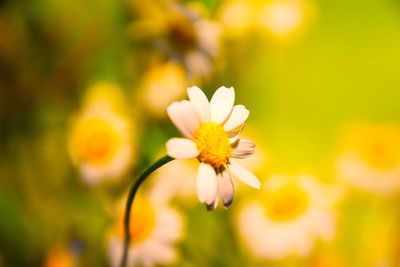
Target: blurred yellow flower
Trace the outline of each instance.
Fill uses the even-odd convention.
[[[140,87],[139,85],[141,95],[146,109],[153,115],[157,117],[162,117],[166,115],[165,111],[169,103],[176,100],[184,94],[187,84],[183,67],[177,63],[169,62],[167,63],[154,63],[146,74],[142,81]]]
[[[291,37],[299,33],[305,29],[313,18],[314,12],[312,5],[308,1],[302,0],[274,0],[268,2],[261,7],[260,11],[258,24],[269,34],[276,39],[281,39]]]
[[[82,100],[82,105],[85,107],[97,105],[98,106],[107,106],[116,112],[125,113],[126,103],[120,87],[113,83],[102,81],[103,82],[98,82],[89,87],[85,93]]]
[[[345,138],[343,151],[339,157],[337,163],[337,172],[338,178],[353,186],[361,188],[367,191],[379,194],[391,194],[399,192],[400,186],[400,130],[399,126],[391,124],[375,124],[372,123],[368,124],[355,126],[348,134]]]
[[[228,34],[237,35],[241,35],[254,29],[259,29],[262,33],[266,33],[271,39],[278,40],[287,39],[299,34],[305,30],[314,17],[315,9],[313,5],[308,0],[276,0],[260,1],[256,0],[250,1],[234,0],[224,2],[219,11],[219,15],[221,22]]]
[[[321,184],[311,175],[304,175],[295,176],[277,175],[273,176],[264,184],[263,189],[259,197],[246,206],[242,207],[237,214],[237,229],[246,244],[251,250],[255,256],[266,259],[282,259],[291,255],[296,255],[304,257],[310,253],[314,245],[315,241],[319,239],[329,241],[334,237],[336,229],[335,212],[334,214],[333,206],[337,200],[338,196],[335,190]]]
[[[131,223],[130,227],[131,239],[129,250],[128,266],[154,266],[158,264],[171,264],[177,259],[177,252],[174,245],[183,234],[183,221],[181,215],[166,202],[155,194],[150,193],[148,196],[140,195],[135,199],[131,212]],[[109,259],[112,266],[119,266],[123,246],[124,234],[123,217],[124,219],[124,206],[122,202],[117,207],[118,216],[110,231],[109,240]]]
[[[251,1],[237,0],[233,0],[231,1],[224,1],[224,2],[219,10],[219,18],[225,30],[229,34],[235,35],[239,35],[244,33],[250,29],[253,25],[254,21],[254,17],[257,13],[257,9],[255,5]]]
[[[76,260],[75,260],[71,251],[71,250],[66,247],[62,246],[58,246],[50,249],[47,254],[43,265],[45,267],[72,267],[77,266]]]
[[[311,267],[342,267],[346,266],[343,261],[342,258],[337,255],[333,253],[321,252],[319,252],[316,256],[312,257],[312,258],[309,265]]]
[[[122,98],[121,94],[118,88],[110,84],[101,83],[90,87],[84,100],[84,106],[75,120],[71,131],[69,143],[69,150],[74,162],[80,169],[83,179],[89,184],[97,184],[101,179],[116,178],[122,175],[130,165],[132,161],[132,150],[131,125],[122,112],[124,103],[119,102]]]

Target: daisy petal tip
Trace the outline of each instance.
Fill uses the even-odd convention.
[[[216,90],[210,101],[211,115],[211,121],[212,121],[218,124],[221,124],[227,119],[231,112],[234,104],[235,94],[233,88],[231,89],[226,88],[228,87],[222,86]]]
[[[217,90],[217,91],[220,90],[234,90],[234,87],[232,87],[220,86]]]
[[[212,204],[206,204],[206,210],[209,211],[213,211],[214,209],[214,203],[210,203]]]
[[[176,101],[172,102],[172,103],[168,105],[167,109],[167,113],[170,114],[172,110],[173,108],[174,110],[174,106],[175,107],[177,103],[180,103]]]
[[[231,200],[225,203],[225,201],[223,204],[226,209],[232,204],[233,200],[233,197]]]
[[[202,91],[198,86],[191,86],[187,88],[187,94],[189,95],[194,92],[199,91],[203,92]]]

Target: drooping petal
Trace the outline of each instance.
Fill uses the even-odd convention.
[[[235,161],[231,159],[229,167],[232,172],[239,180],[248,185],[255,188],[260,189],[261,185],[260,181],[249,171],[243,167]]]
[[[188,96],[191,103],[198,113],[202,122],[209,122],[210,120],[210,105],[206,96],[201,89],[196,86],[192,86],[187,89]]]
[[[243,124],[245,122],[249,115],[249,111],[242,105],[235,105],[232,110],[231,114],[225,123],[224,126],[225,131],[231,131],[237,128]]]
[[[243,129],[244,124],[242,124],[239,129],[240,130],[227,132],[226,133],[229,139],[229,143],[232,144],[234,144],[237,140],[238,142],[238,140]]]
[[[221,199],[225,207],[229,207],[233,200],[234,193],[234,189],[232,180],[229,172],[227,169],[221,173],[218,178],[218,190],[221,196]]]
[[[198,198],[200,202],[204,202],[209,205],[210,204],[214,202],[215,196],[217,192],[217,184],[216,175],[215,171],[210,165],[201,163],[199,166],[197,174],[196,182],[196,186]]]
[[[221,124],[227,119],[231,112],[233,107],[235,97],[235,93],[233,87],[229,88],[227,88],[223,86],[218,89],[214,94],[211,99],[210,103],[211,115],[211,121],[212,121],[218,124]]]
[[[179,159],[188,159],[197,157],[199,153],[195,143],[191,140],[186,138],[171,138],[166,144],[167,154],[172,157]]]
[[[255,145],[251,140],[245,139],[239,139],[236,145],[233,149],[232,153],[232,157],[243,159],[248,157],[253,154],[254,154],[255,149]]]
[[[185,100],[179,102],[175,102],[169,105],[167,109],[167,112],[171,120],[177,128],[181,131],[184,136],[188,137],[192,137],[194,132],[198,129],[200,123],[200,119],[198,114],[196,110],[190,102]]]
[[[211,211],[217,208],[219,201],[219,193],[217,189],[216,195],[212,203],[210,204],[206,204],[206,207],[208,211]]]

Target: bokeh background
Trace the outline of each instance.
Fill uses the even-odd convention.
[[[136,265],[207,266],[400,266],[400,210],[399,206],[400,176],[400,4],[394,0],[373,1],[281,0],[118,1],[39,0],[29,1],[5,1],[0,2],[0,266],[115,266],[119,251],[114,245],[123,202],[129,186],[143,169],[165,152],[165,141],[179,134],[167,117],[166,107],[174,101],[186,98],[186,88],[196,84],[210,97],[219,86],[233,86],[236,91],[236,103],[245,105],[251,112],[242,135],[255,140],[258,152],[245,163],[265,185],[259,191],[236,184],[235,200],[229,209],[219,208],[209,213],[195,196],[194,181],[195,172],[191,163],[173,162],[156,172],[142,189],[143,211],[137,207],[138,239],[134,242]],[[140,247],[156,227],[157,204],[173,213],[173,218],[166,217],[158,231],[171,224],[175,234],[162,241],[162,246]],[[301,188],[289,192],[274,190],[275,181]],[[256,216],[247,210],[255,203],[265,211]],[[312,190],[302,190],[304,184],[315,184]],[[141,213],[149,220],[140,223]]]

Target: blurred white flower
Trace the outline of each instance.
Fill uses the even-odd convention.
[[[274,33],[278,35],[286,35],[290,33],[296,29],[302,23],[303,17],[301,7],[289,1],[276,1],[267,4],[263,7],[260,13],[260,24]]]
[[[337,175],[339,179],[350,185],[373,193],[387,195],[398,193],[400,189],[400,130],[398,126],[390,124],[367,124],[352,129],[346,138],[342,154],[339,157],[337,163]]]
[[[194,177],[195,177],[198,165],[197,160],[175,160],[162,167],[155,173],[153,179],[152,177],[153,185],[152,194],[158,195],[157,197],[166,201],[170,200],[175,197],[185,199],[185,204],[190,203],[191,198],[195,198],[196,194],[195,188],[196,184]]]
[[[172,62],[163,63],[155,62],[151,66],[148,72],[144,76],[139,87],[141,94],[141,98],[146,109],[155,117],[165,117],[165,110],[170,103],[176,100],[184,94],[187,83],[184,69],[180,64]]]
[[[302,32],[314,18],[315,9],[311,2],[304,0],[279,0],[259,1],[255,0],[251,1],[235,0],[225,1],[219,11],[219,16],[222,24],[230,35],[240,35],[247,32],[252,32],[253,29],[259,29],[262,33],[266,33],[271,38],[277,40],[283,40]]]
[[[85,100],[91,99],[86,101],[85,105],[80,113],[75,119],[69,141],[69,150],[74,162],[79,168],[83,179],[90,185],[96,184],[103,179],[114,179],[121,176],[127,169],[130,165],[132,161],[132,143],[130,123],[121,112],[117,111],[117,107],[121,109],[121,104],[118,105],[120,97],[110,97],[115,95],[119,96],[119,93],[114,86],[110,85],[108,94],[105,94],[104,87],[107,86],[103,83],[94,86],[90,89]],[[91,90],[102,93],[96,96]],[[100,91],[99,86],[102,88]]]
[[[131,223],[130,227],[131,241],[129,248],[128,266],[154,266],[158,264],[172,264],[177,258],[177,253],[175,244],[183,234],[183,221],[181,215],[166,202],[156,197],[154,193],[147,196],[139,195],[134,201],[131,212]],[[119,215],[115,224],[112,228],[109,237],[109,259],[112,266],[119,266],[122,254],[124,241],[123,218],[124,205],[118,205],[118,211]],[[124,202],[119,203],[124,204]]]
[[[247,31],[251,28],[257,14],[257,9],[255,5],[249,1],[239,0],[234,0],[232,1],[225,1],[220,9],[219,14],[221,22],[225,29],[230,34],[242,34]]]
[[[143,1],[132,1],[138,14],[139,19],[131,23],[129,30],[130,36],[134,39],[149,39],[163,54],[168,61],[178,62],[184,67],[187,79],[192,82],[198,82],[210,75],[212,71],[216,56],[220,49],[220,27],[218,23],[212,21],[202,14],[203,9],[193,5],[183,5],[175,2],[161,1],[157,2],[153,1],[143,3]]]
[[[276,0],[268,2],[260,8],[259,19],[259,25],[263,28],[270,34],[274,37],[279,38],[283,38],[290,37],[304,29],[313,17],[313,9],[311,5],[308,1],[302,0]]]
[[[208,209],[213,209],[217,206],[220,196],[225,207],[229,206],[233,199],[234,190],[231,178],[231,172],[241,181],[255,188],[260,188],[260,182],[253,174],[238,164],[234,158],[240,159],[248,157],[254,153],[255,144],[249,140],[239,138],[243,125],[249,114],[248,110],[242,105],[234,105],[235,93],[233,88],[220,87],[214,94],[210,102],[200,88],[194,86],[188,89],[189,100],[172,103],[167,110],[169,117],[186,138],[171,138],[166,145],[168,155],[178,159],[188,159],[197,158],[200,163],[197,173],[196,187],[199,200],[206,203]]]
[[[332,208],[338,197],[338,192],[320,184],[312,175],[302,175],[294,176],[274,175],[264,185],[259,199],[253,201],[239,210],[237,214],[237,229],[246,244],[254,254],[255,256],[266,259],[281,259],[291,255],[305,256],[310,253],[314,245],[315,241],[319,239],[329,241],[335,236],[336,226],[335,214]]]

